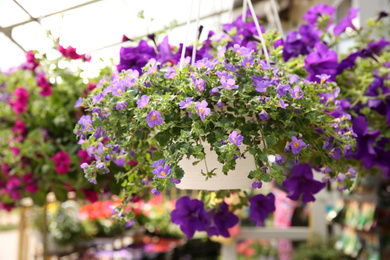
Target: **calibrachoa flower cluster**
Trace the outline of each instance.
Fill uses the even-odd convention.
[[[216,152],[223,172],[227,174],[236,167],[237,160],[244,160],[249,156],[254,157],[256,167],[248,174],[248,178],[253,179],[253,188],[261,188],[262,182],[279,181],[289,192],[289,197],[296,200],[302,196],[304,202],[314,201],[314,195],[326,185],[313,179],[312,167],[328,167],[332,169],[328,174],[331,179],[342,175],[340,183],[349,188],[352,184],[351,175],[347,175],[347,162],[355,145],[349,116],[342,110],[335,114],[331,108],[338,106],[339,87],[330,80],[330,72],[318,68],[326,68],[328,63],[315,61],[333,57],[326,47],[318,46],[319,51],[310,68],[313,77],[306,79],[289,73],[282,59],[282,51],[274,51],[271,56],[272,62],[267,62],[256,51],[256,41],[253,49],[237,44],[221,47],[217,55],[197,60],[195,66],[185,65],[182,72],[177,66],[166,66],[157,59],[141,62],[146,65],[141,69],[135,68],[125,69],[109,77],[104,77],[89,97],[80,100],[92,114],[82,117],[75,129],[83,148],[95,157],[95,162],[81,166],[90,181],[95,182],[97,174],[111,174],[107,170],[111,163],[121,161],[127,172],[115,175],[116,179],[124,184],[123,198],[129,198],[143,188],[146,182],[152,180],[152,193],[156,195],[178,183],[185,173],[178,164],[183,158],[192,157],[207,165],[203,143],[209,143]],[[196,230],[227,236],[226,230],[236,222],[226,204],[220,203],[214,206],[210,203],[204,204],[212,193],[203,191],[201,201],[184,197],[178,200],[176,208],[172,213],[172,221],[180,226],[184,233],[190,238]],[[251,210],[250,218],[259,224],[263,223],[267,215],[274,210],[274,195],[239,195],[243,205],[249,201]],[[294,161],[296,165],[290,176],[285,173],[284,166],[287,161]],[[215,169],[209,169],[203,173],[207,179],[213,177]],[[230,195],[230,191],[220,191],[217,197],[222,198]],[[275,164],[268,159],[268,155],[275,155]],[[138,165],[129,165],[131,160],[137,161]]]

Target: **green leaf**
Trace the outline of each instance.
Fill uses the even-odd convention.
[[[154,153],[153,151],[152,157],[154,161],[161,159],[165,158],[164,157],[163,152],[159,151],[155,151]]]
[[[103,124],[102,120],[98,119],[95,119],[93,122],[94,126],[103,126]]]
[[[272,136],[269,136],[265,137],[268,147],[273,147],[276,143],[276,141],[274,137]]]
[[[155,135],[155,138],[160,145],[160,146],[164,147],[168,145],[168,141],[169,141],[168,135],[164,132],[160,132]]]

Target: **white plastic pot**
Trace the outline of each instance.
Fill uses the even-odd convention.
[[[210,151],[210,145],[207,143],[203,143],[205,154],[206,152],[206,157],[205,157],[209,171],[217,167],[216,175],[206,181],[206,176],[202,175],[201,172],[207,173],[204,161],[200,161],[196,166],[192,163],[199,160],[194,158],[188,159],[185,158],[179,162],[179,166],[185,171],[184,176],[181,180],[181,183],[175,186],[180,189],[197,190],[210,190],[214,191],[218,190],[237,189],[248,189],[252,187],[253,180],[249,179],[248,176],[250,172],[255,169],[255,164],[253,156],[246,152],[246,159],[241,158],[237,159],[237,164],[235,170],[228,171],[228,175],[225,175],[222,171],[223,164],[219,163],[217,159],[217,155],[215,151]]]

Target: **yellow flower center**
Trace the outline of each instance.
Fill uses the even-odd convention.
[[[300,145],[296,142],[294,142],[295,149],[296,148],[300,147],[298,146]]]
[[[250,62],[248,62],[245,64],[249,67],[250,66]]]
[[[225,87],[228,89],[232,88],[228,85]]]
[[[321,83],[325,82],[325,79],[321,79]]]
[[[89,123],[86,127],[86,130],[88,130],[91,126]]]
[[[225,80],[227,78],[224,76],[222,76],[222,79]]]
[[[123,91],[119,89],[118,92],[119,93],[121,94],[122,92]]]
[[[236,52],[239,54],[241,54],[241,51],[239,50]]]
[[[146,108],[149,108],[149,105],[147,103]]]
[[[258,64],[257,69],[261,69],[261,66],[259,65]]]
[[[152,120],[154,121],[156,119],[156,115],[152,115]]]
[[[201,90],[201,86],[199,86],[198,89]]]
[[[203,108],[200,108],[199,110],[202,115],[204,111]]]
[[[161,173],[162,176],[166,176],[166,174],[163,170]]]
[[[234,138],[233,141],[236,142],[237,142],[237,139]]]
[[[203,68],[205,68],[205,65],[200,66]]]
[[[299,97],[299,94],[297,93],[296,92],[295,97]]]

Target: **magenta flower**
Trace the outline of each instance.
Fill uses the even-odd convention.
[[[292,89],[290,89],[290,92],[291,96],[295,99],[299,99],[303,97],[303,92],[299,86],[297,85]]]
[[[157,110],[153,110],[155,111],[151,111],[146,117],[146,120],[149,126],[149,127],[153,128],[156,125],[161,125],[163,122],[163,120],[160,114]]]
[[[65,152],[60,151],[53,157],[51,157],[51,160],[54,162],[57,173],[61,174],[66,174],[70,169],[70,159],[69,155]]]
[[[270,192],[267,196],[260,194],[253,196],[249,199],[250,206],[249,209],[250,213],[249,214],[249,218],[253,221],[257,223],[257,225],[263,225],[265,220],[271,212],[275,211],[275,196],[271,193]]]
[[[304,146],[306,146],[305,142],[296,138],[294,135],[292,138],[291,144],[290,142],[291,149],[293,154],[298,154]]]
[[[182,231],[188,238],[192,238],[196,230],[197,231],[205,231],[208,224],[208,218],[206,210],[205,211],[203,202],[196,199],[191,199],[187,196],[179,198],[176,203],[176,207],[171,213],[171,219],[172,223],[179,225]]]
[[[240,135],[235,131],[233,131],[229,136],[229,140],[234,144],[238,146],[239,146],[243,143],[240,142],[243,141],[244,137],[241,135]]]
[[[194,99],[189,97],[187,97],[185,101],[182,101],[178,104],[180,105],[180,109],[184,109],[190,107],[191,103]]]
[[[222,83],[224,88],[228,90],[235,89],[239,88],[238,87],[238,85],[233,85],[235,84],[235,80],[233,79],[229,79],[226,81],[221,82],[223,81],[220,82]]]
[[[313,174],[311,168],[309,164],[298,164],[300,165],[295,165],[292,169],[293,176],[283,181],[283,185],[289,192],[287,197],[293,200],[297,201],[302,193],[302,202],[307,203],[313,201],[315,201],[315,197],[312,195],[317,193],[327,185],[324,183],[322,183],[313,179]]]
[[[357,30],[356,29],[352,23],[352,21],[357,15],[359,11],[359,9],[357,8],[351,8],[349,11],[349,12],[348,16],[347,16],[338,23],[339,24],[335,26],[333,31],[335,36],[337,36],[341,34],[343,32],[349,27],[355,30]]]
[[[148,107],[148,103],[150,99],[149,98],[147,95],[143,95],[140,100],[137,101],[137,107],[141,108],[145,107]]]
[[[169,165],[161,166],[163,165],[158,165],[152,172],[154,175],[155,173],[158,178],[165,178],[170,172],[170,167]]]
[[[29,97],[29,92],[23,88],[19,87],[17,88],[16,88],[13,94],[16,96],[16,100],[17,101],[8,103],[13,107],[13,111],[17,114],[20,114],[26,111],[27,109],[27,104]]]
[[[204,99],[202,102],[197,102],[196,104],[197,112],[203,122],[205,120],[205,116],[208,116],[210,113],[210,108],[207,108],[208,104]]]
[[[241,63],[242,66],[245,67],[251,67],[253,65],[254,59],[253,57],[245,57]]]

